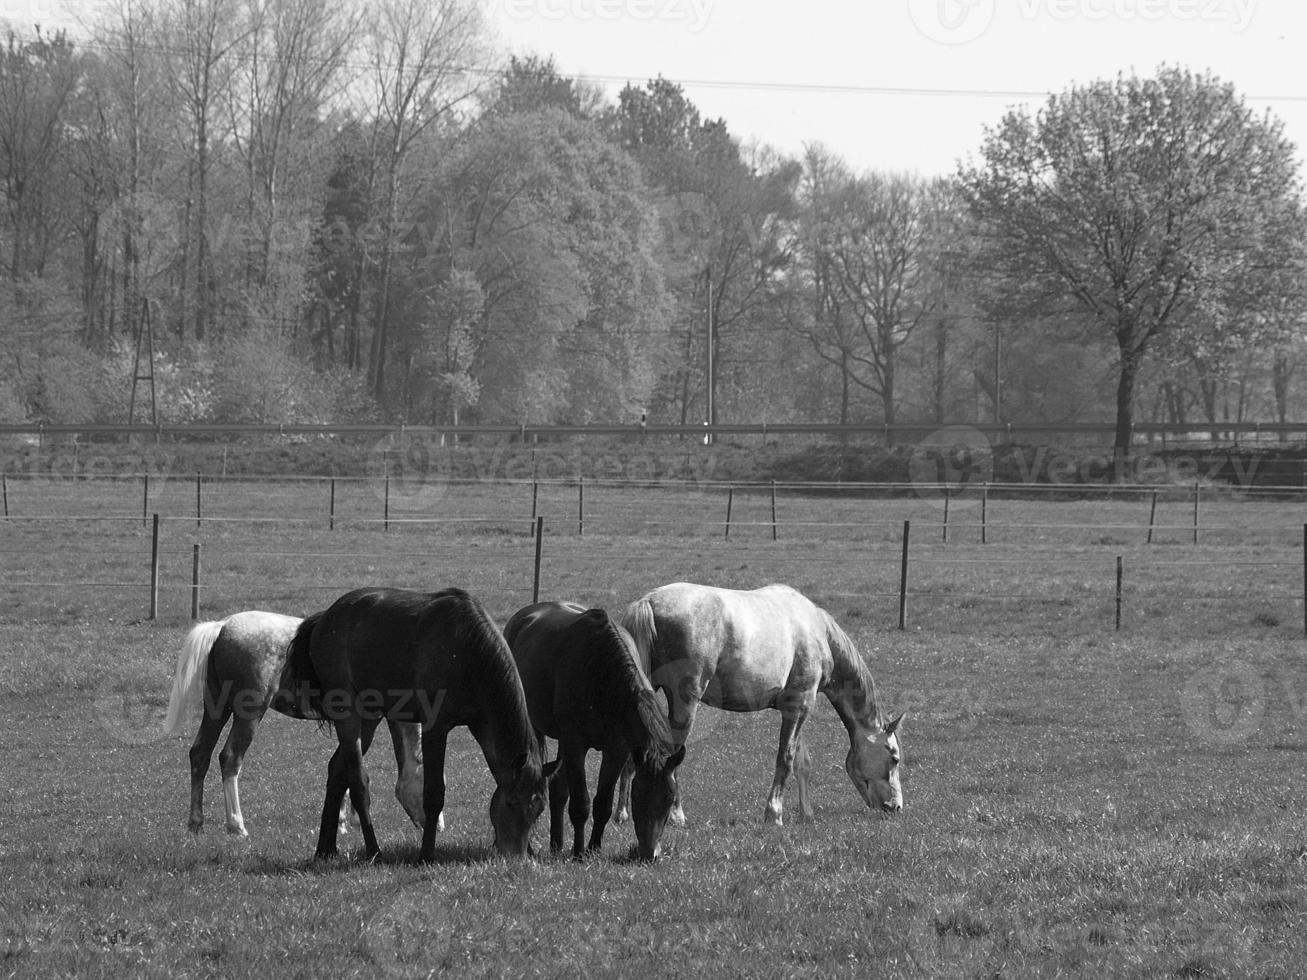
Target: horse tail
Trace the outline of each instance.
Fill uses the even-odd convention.
[[[639,655],[640,663],[646,677],[650,677],[652,672],[652,650],[656,635],[655,621],[652,605],[647,596],[628,604],[621,618],[621,625],[631,635]]]
[[[289,704],[274,703],[274,707],[294,717],[303,718],[321,718],[321,683],[313,666],[310,654],[313,631],[324,613],[320,611],[307,617],[301,622],[287,648],[287,654],[278,692],[279,696],[284,693],[289,696]]]
[[[225,620],[200,622],[189,631],[179,654],[167,712],[163,725],[166,735],[179,736],[185,734],[188,720],[192,718],[202,706],[210,651],[217,640],[225,624]]]

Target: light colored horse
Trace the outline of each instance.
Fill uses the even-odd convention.
[[[886,723],[879,710],[872,675],[850,638],[827,612],[787,585],[770,585],[750,592],[677,582],[654,590],[629,605],[620,621],[634,639],[650,682],[667,694],[671,727],[680,739],[688,738],[700,702],[729,711],[750,712],[774,707],[782,718],[774,776],[765,807],[765,820],[779,825],[783,822],[783,795],[787,779],[794,774],[799,790],[800,820],[812,819],[806,784],[806,757],[801,738],[803,725],[819,693],[828,699],[848,731],[850,745],[845,770],[868,807],[890,813],[903,807],[899,770],[902,755],[897,734],[903,714]],[[624,772],[621,789],[623,805],[628,798],[628,777]]]
[[[189,829],[197,834],[203,826],[203,786],[213,752],[229,717],[234,721],[220,757],[227,833],[248,836],[239,798],[238,776],[257,727],[269,707],[291,717],[306,717],[279,686],[288,647],[302,619],[255,609],[235,614],[225,619],[198,623],[189,633],[180,650],[164,728],[168,735],[182,736],[198,716],[199,727],[190,750],[191,786]],[[389,723],[399,774],[395,792],[406,813],[419,829],[423,828],[422,787],[418,725]],[[369,744],[376,727],[366,733]]]

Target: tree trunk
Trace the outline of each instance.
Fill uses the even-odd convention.
[[[1123,348],[1120,353],[1120,369],[1116,397],[1116,422],[1113,449],[1114,472],[1117,482],[1124,482],[1127,475],[1133,435],[1133,397],[1141,358],[1138,353]]]

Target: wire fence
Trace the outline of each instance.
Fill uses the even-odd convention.
[[[506,615],[537,595],[614,606],[662,582],[685,579],[738,587],[778,580],[903,629],[947,611],[957,625],[979,606],[1069,609],[1095,623],[1116,626],[1174,610],[1217,605],[1267,623],[1297,621],[1307,587],[1306,509],[1300,493],[1219,493],[1147,487],[1074,498],[919,485],[914,496],[888,495],[880,486],[730,485],[509,481],[442,485],[435,496],[400,495],[368,482],[302,478],[283,482],[260,480],[80,481],[49,486],[11,481],[0,533],[7,618],[23,620],[116,620],[212,618],[246,607],[308,612],[353,587],[375,583],[432,589],[458,583]]]

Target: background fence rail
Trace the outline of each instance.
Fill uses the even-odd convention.
[[[459,583],[509,612],[535,594],[614,606],[630,599],[605,587],[604,567],[647,568],[649,586],[684,578],[742,588],[783,580],[891,626],[946,621],[962,627],[974,605],[1034,604],[1067,610],[1102,629],[1120,609],[1125,627],[1202,605],[1219,606],[1262,626],[1293,620],[1307,588],[1307,550],[1297,549],[1306,507],[1294,497],[1272,494],[1206,495],[1200,512],[1180,498],[1154,506],[1151,493],[1065,501],[1032,495],[988,499],[985,511],[955,496],[946,511],[933,496],[897,497],[786,486],[772,510],[770,484],[744,494],[738,486],[587,483],[584,498],[564,483],[513,482],[448,485],[436,500],[394,501],[390,515],[380,514],[368,491],[298,479],[269,498],[267,481],[225,480],[203,488],[198,519],[192,496],[150,481],[160,529],[156,551],[152,522],[120,511],[123,501],[94,480],[59,485],[60,493],[18,497],[42,513],[12,514],[0,530],[7,617],[24,619],[125,619],[214,615],[255,607],[305,612],[334,595],[366,583],[432,588]],[[1115,562],[1122,567],[1122,596],[1116,598]],[[911,547],[899,554],[911,527]]]

